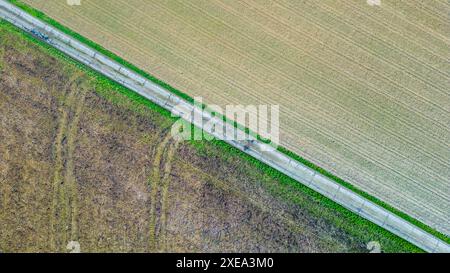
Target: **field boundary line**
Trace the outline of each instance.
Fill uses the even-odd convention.
[[[252,143],[226,140],[225,142],[286,175],[296,180],[360,216],[376,224],[429,252],[450,252],[450,245],[390,211],[359,195],[346,187],[342,187],[339,182],[332,179],[321,173],[321,171],[310,167],[280,151],[271,149],[268,144],[261,142],[256,137]],[[135,92],[167,110],[174,112],[174,107],[183,108],[187,111],[193,111],[198,112],[203,110],[192,105],[191,101],[176,94],[169,88],[162,87],[153,80],[132,71],[121,64],[102,54],[69,35],[27,13],[5,0],[0,0],[0,15],[7,21],[32,34],[51,46],[100,73]],[[218,118],[218,123],[223,123],[228,130],[235,130],[235,125]],[[220,138],[215,132],[210,134]],[[194,120],[193,125],[200,127]],[[213,116],[206,116],[210,120]]]

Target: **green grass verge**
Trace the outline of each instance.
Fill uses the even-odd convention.
[[[263,179],[264,186],[272,193],[286,201],[309,209],[318,218],[324,217],[334,225],[360,240],[379,240],[383,246],[383,250],[390,252],[422,252],[422,250],[414,245],[352,212],[291,178],[220,140],[212,141],[191,141],[190,144],[206,157],[217,156],[226,160],[244,160],[257,170],[264,174],[268,179]],[[161,125],[168,129],[177,119],[170,116],[170,112],[132,91],[113,81],[61,52],[31,35],[19,29],[5,21],[1,20],[0,27],[22,36],[25,40],[29,41],[44,49],[46,53],[73,66],[82,70],[89,76],[97,93],[116,105],[123,106],[131,110],[141,113],[145,112],[151,116],[155,113],[160,113],[165,120]],[[269,184],[270,179],[279,182]],[[308,198],[300,198],[302,193]]]
[[[193,98],[150,74],[142,70],[101,46],[88,39],[66,27],[51,18],[42,12],[26,4],[19,0],[7,0],[11,3],[17,6],[37,18],[53,26],[63,32],[75,38],[133,71],[157,84],[184,99],[190,102],[194,102]],[[412,224],[420,228],[442,240],[450,244],[450,237],[434,229],[418,220],[399,210],[391,206],[377,198],[359,189],[328,171],[320,167],[289,150],[282,147],[278,147],[278,150],[288,156],[302,163],[325,176],[331,179],[350,190],[364,197],[374,203],[393,213]],[[264,139],[241,125],[222,117],[226,121],[254,136],[263,141]],[[148,100],[141,97],[139,100]],[[208,106],[202,105],[203,109]]]

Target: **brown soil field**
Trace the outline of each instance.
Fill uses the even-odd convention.
[[[336,252],[367,252],[366,245],[369,241],[379,241],[384,252],[398,252],[415,250],[410,244],[355,216],[344,209],[338,209],[285,178],[273,176],[236,152],[210,142],[174,142],[169,133],[174,120],[156,108],[131,99],[121,87],[59,55],[56,51],[39,45],[11,26],[1,22],[0,28],[0,252],[68,252],[67,246],[70,241],[79,242],[82,252]]]
[[[369,6],[365,0],[337,1],[333,0],[315,1],[270,1],[266,0],[244,1],[199,0],[193,1],[104,0],[82,1],[81,6],[70,6],[63,1],[24,0],[29,4],[77,32],[191,96],[201,96],[208,104],[281,105],[281,145],[340,177],[366,192],[444,233],[450,234],[450,62],[450,4],[446,1],[405,1],[381,0],[381,6]]]

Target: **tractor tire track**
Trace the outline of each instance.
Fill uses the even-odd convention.
[[[162,251],[167,251],[167,215],[169,204],[169,195],[168,197],[170,183],[171,179],[170,176],[172,169],[173,161],[177,150],[179,146],[179,142],[174,141],[169,144],[167,149],[166,156],[164,164],[164,172],[163,177],[161,181],[161,204],[160,221],[159,238],[161,243]]]
[[[159,239],[158,237],[161,226],[161,221],[160,217],[163,212],[161,207],[165,207],[160,203],[164,203],[162,191],[164,192],[163,188],[168,186],[163,185],[169,183],[164,181],[168,179],[169,173],[165,172],[170,170],[170,156],[165,155],[170,153],[172,140],[170,132],[167,132],[162,142],[159,144],[154,153],[153,170],[149,179],[150,189],[150,199],[151,205],[150,209],[149,238],[149,247],[150,251],[158,251]],[[167,196],[167,189],[166,194]]]
[[[69,127],[68,142],[67,152],[68,151],[66,170],[66,179],[70,194],[71,214],[71,230],[70,241],[78,241],[78,223],[77,219],[78,213],[78,196],[77,183],[75,175],[74,158],[74,154],[76,146],[76,137],[78,133],[78,127],[79,121],[84,109],[84,103],[87,90],[86,86],[82,86],[80,90],[78,98],[76,99],[77,103],[75,110],[74,116],[72,122]]]
[[[54,151],[55,167],[53,177],[53,189],[51,213],[51,218],[50,222],[51,228],[50,244],[52,249],[57,252],[63,251],[68,241],[74,240],[78,237],[78,233],[76,217],[77,213],[77,199],[76,180],[74,174],[74,167],[73,158],[79,119],[83,110],[84,100],[87,88],[81,87],[79,91],[75,88],[79,88],[78,83],[82,75],[77,73],[70,80],[66,86],[67,92],[60,103],[58,111],[60,113],[54,145]]]

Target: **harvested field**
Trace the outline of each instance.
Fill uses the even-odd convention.
[[[413,246],[301,187],[296,182],[263,170],[254,162],[236,152],[214,142],[176,142],[167,135],[174,121],[159,108],[141,100],[131,92],[86,69],[75,65],[52,49],[41,46],[8,24],[0,21],[0,204],[0,252],[67,252],[68,242],[79,242],[82,252],[184,252],[189,251],[212,252],[232,251],[241,252],[365,252],[368,241],[379,241],[384,252],[418,251]]]
[[[381,0],[381,6],[371,6],[364,0],[334,1],[270,1],[266,0],[248,1],[179,1],[107,0],[83,1],[81,6],[68,6],[65,1],[24,0],[29,4],[65,25],[191,96],[202,96],[208,104],[278,104],[281,108],[282,145],[372,195],[446,234],[450,234],[450,62],[450,4],[446,1],[401,1]]]

